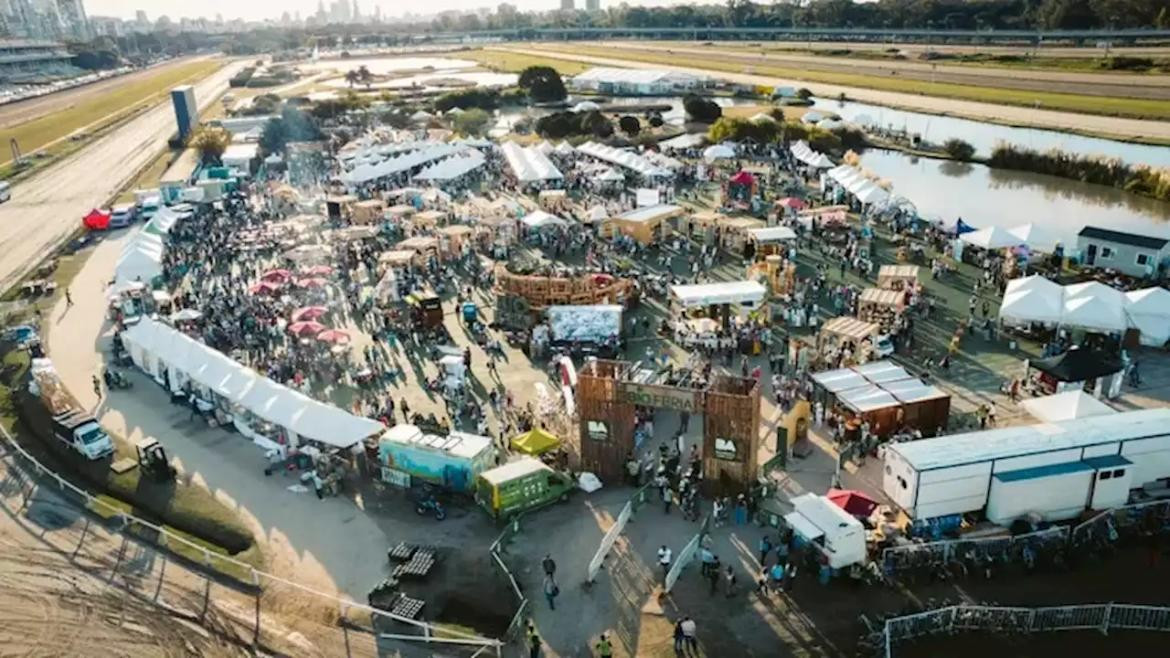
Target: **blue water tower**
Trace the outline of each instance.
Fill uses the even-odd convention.
[[[194,87],[189,84],[171,89],[171,96],[177,121],[179,141],[185,141],[193,130],[198,121],[198,109],[195,98]]]

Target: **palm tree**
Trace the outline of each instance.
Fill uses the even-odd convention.
[[[350,88],[352,88],[359,79],[359,73],[355,70],[351,70],[346,73],[344,77]]]
[[[221,163],[221,157],[231,143],[231,133],[221,127],[204,126],[198,129],[192,136],[189,142],[189,146],[198,150],[201,161],[204,165],[217,165]]]
[[[371,84],[372,78],[373,77],[367,66],[363,65],[358,68],[357,77],[359,81],[365,85],[368,90]]]

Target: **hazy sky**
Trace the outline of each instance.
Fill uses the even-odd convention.
[[[137,10],[144,10],[152,21],[165,14],[173,19],[184,16],[213,18],[219,12],[225,19],[240,18],[252,20],[268,18],[278,19],[284,10],[294,14],[299,10],[304,18],[317,11],[317,0],[201,0],[194,2],[187,0],[85,0],[86,11],[91,15],[133,18]],[[451,9],[467,10],[482,7],[496,7],[502,0],[429,0],[425,2],[411,2],[404,0],[358,0],[359,9],[363,15],[371,14],[375,6],[380,4],[384,15],[400,15],[408,11],[416,13],[431,13]],[[545,10],[559,7],[559,0],[507,0],[523,10]],[[683,4],[683,0],[626,0],[632,5],[652,5]],[[620,0],[601,0],[602,8],[620,4]],[[575,0],[578,6],[583,7],[586,0]],[[332,0],[325,0],[327,11]]]

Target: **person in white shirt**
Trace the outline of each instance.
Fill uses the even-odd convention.
[[[658,562],[662,568],[664,579],[670,569],[672,556],[672,551],[666,545],[662,545],[658,551]]]

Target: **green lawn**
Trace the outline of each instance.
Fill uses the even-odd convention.
[[[186,83],[193,83],[211,74],[225,63],[221,58],[188,62],[167,67],[148,77],[124,84],[110,92],[71,106],[66,109],[0,130],[0,142],[8,144],[12,138],[17,140],[23,153],[30,153],[78,130],[96,123],[88,133],[159,100],[174,86]],[[0,155],[0,164],[9,162],[12,156],[7,148]]]
[[[507,52],[479,50],[458,53],[459,57],[476,61],[486,68],[498,71],[509,72],[519,72],[530,66],[542,65],[554,68],[563,76],[575,75],[591,67],[591,65],[583,63],[554,58]]]
[[[763,63],[747,65],[741,62],[728,62],[718,58],[682,53],[665,53],[581,45],[540,47],[563,56],[580,55],[624,59],[653,64],[663,64],[734,73],[746,73],[805,81],[955,99],[1111,116],[1164,120],[1170,119],[1170,103],[1158,100],[1119,98],[997,88],[945,83],[938,83],[856,74],[810,71]]]

